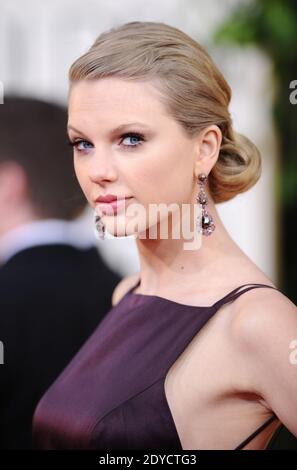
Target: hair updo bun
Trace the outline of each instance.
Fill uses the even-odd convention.
[[[90,49],[73,63],[69,71],[70,85],[80,80],[116,77],[133,81],[153,81],[160,94],[160,98],[169,113],[182,127],[189,136],[193,136],[208,126],[215,124],[222,130],[222,141],[218,159],[208,176],[209,189],[215,203],[227,201],[251,188],[259,179],[261,172],[261,157],[258,149],[248,138],[234,131],[232,127],[232,121],[228,108],[231,97],[231,90],[225,79],[203,47],[188,35],[175,27],[159,22],[150,22],[132,21],[113,28],[100,34]]]
[[[256,184],[261,174],[261,155],[256,145],[249,139],[245,136],[236,132],[230,126],[228,134],[223,134],[219,157],[210,174],[208,180],[210,191],[215,203],[225,202],[233,198],[238,194],[246,191]]]

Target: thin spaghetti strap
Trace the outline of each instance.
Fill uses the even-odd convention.
[[[211,306],[215,308],[234,300],[238,297],[245,292],[250,290],[254,288],[262,287],[266,287],[271,288],[276,290],[280,290],[278,288],[268,285],[264,284],[250,283],[249,284],[245,284],[238,287],[233,290],[213,304],[214,305]],[[239,291],[239,289],[246,286],[250,286],[243,290]]]
[[[278,418],[276,414],[272,413],[274,414],[258,428],[247,438],[233,450],[238,450],[242,449],[246,445],[257,435],[272,422],[276,419]]]

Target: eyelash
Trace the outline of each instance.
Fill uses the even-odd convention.
[[[145,139],[143,134],[136,132],[129,132],[131,133],[126,133],[121,135],[121,140],[123,140],[128,137],[136,137],[139,141],[137,144],[133,145],[128,145],[124,144],[122,145],[126,148],[132,148],[139,147]],[[79,152],[82,152],[88,149],[79,149],[77,148],[80,143],[85,142],[90,143],[86,140],[84,139],[80,139],[75,141],[68,140],[68,144]]]

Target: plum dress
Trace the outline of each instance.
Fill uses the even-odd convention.
[[[196,335],[210,319],[225,304],[233,301],[238,297],[253,288],[276,288],[263,284],[245,284],[238,287],[210,306],[194,306],[181,304],[165,298],[153,295],[137,294],[132,291],[140,284],[140,281],[122,297],[119,303],[109,310],[93,333],[41,399],[34,413],[33,426],[33,449],[93,449],[97,450],[122,449],[158,449],[183,450],[174,420],[165,395],[164,383],[167,372]],[[241,449],[277,417],[274,413],[270,418],[245,439],[238,443],[234,450]]]

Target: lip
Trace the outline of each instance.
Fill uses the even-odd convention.
[[[108,194],[104,196],[99,196],[96,200],[96,202],[109,203],[117,199],[124,199],[128,197],[124,196],[120,196],[113,194]]]
[[[134,197],[124,197],[126,198],[121,198],[115,199],[110,202],[101,202],[97,200],[96,199],[97,204],[100,208],[103,214],[109,215],[113,215],[116,214],[127,205],[126,201],[130,201]]]

